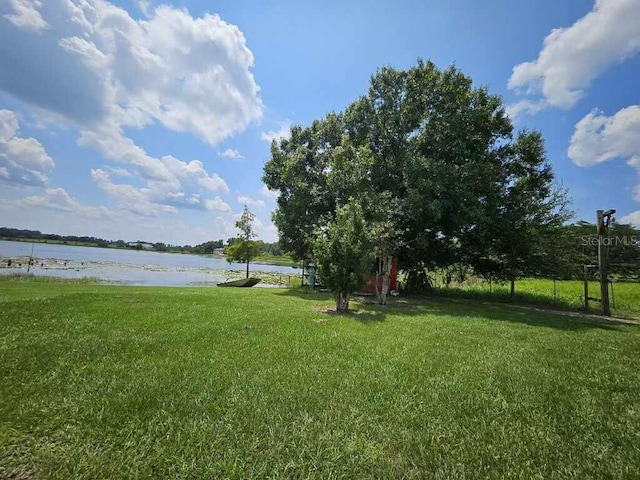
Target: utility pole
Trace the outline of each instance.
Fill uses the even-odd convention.
[[[604,315],[609,316],[611,315],[609,300],[608,281],[608,260],[609,246],[605,239],[608,239],[609,229],[609,225],[616,210],[612,209],[607,211],[597,210],[597,223],[598,245],[598,259],[600,278],[602,307]]]

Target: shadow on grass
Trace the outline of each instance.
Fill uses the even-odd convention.
[[[341,315],[346,319],[352,319],[365,324],[375,324],[384,321],[391,316],[407,316],[414,317],[432,315],[445,317],[472,318],[504,322],[510,322],[569,331],[577,331],[589,329],[621,330],[626,326],[638,326],[636,325],[624,325],[614,320],[608,320],[604,318],[584,315],[579,312],[562,310],[535,310],[545,305],[528,305],[491,302],[487,302],[486,298],[449,298],[442,295],[432,296],[404,296],[388,298],[388,306],[378,305],[375,297],[354,297],[351,308],[353,312]],[[330,293],[321,293],[298,289],[288,289],[278,293],[282,295],[316,302],[334,299]],[[329,308],[323,308],[322,312],[328,315],[340,315]]]
[[[354,302],[348,312],[337,312],[334,307],[322,307],[316,309],[318,312],[329,316],[354,320],[364,324],[378,323],[384,321],[386,317],[386,313],[378,309],[362,308],[365,306],[355,303]]]

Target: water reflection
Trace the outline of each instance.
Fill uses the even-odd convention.
[[[245,265],[236,263],[228,263],[224,259],[193,255],[130,250],[109,249],[50,244],[34,244],[34,265],[29,272],[38,275],[71,278],[94,277],[111,282],[133,285],[164,286],[205,286],[243,276]],[[3,257],[3,266],[7,265],[7,258],[21,259],[21,268],[16,268],[16,259],[11,268],[1,268],[0,274],[27,273],[27,261],[23,258],[31,255],[32,244],[23,242],[0,241],[0,257]],[[289,284],[291,277],[300,276],[300,269],[291,267],[256,264],[250,264],[250,270],[256,274],[270,277],[271,283]]]

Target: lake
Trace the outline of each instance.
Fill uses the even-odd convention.
[[[238,271],[244,271],[246,265],[239,263],[229,263],[225,259],[186,254],[164,253],[149,251],[75,246],[71,245],[0,241],[0,257],[5,257],[2,266],[6,266],[6,258],[29,257],[33,248],[34,265],[29,272],[37,275],[56,276],[68,278],[95,277],[112,282],[120,282],[132,285],[165,286],[179,286],[215,283],[239,277]],[[287,283],[289,276],[299,276],[301,272],[298,268],[250,263],[250,272],[264,272],[274,277],[283,276],[282,283]],[[18,268],[13,261],[12,268],[0,268],[0,274],[26,273],[26,262]]]

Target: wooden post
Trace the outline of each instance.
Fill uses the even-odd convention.
[[[585,311],[588,311],[589,307],[589,303],[588,280],[588,268],[586,264],[584,267],[584,305]]]
[[[32,245],[31,254],[29,259],[27,273],[29,273],[31,265],[33,260],[34,244],[33,242]]]
[[[611,293],[612,301],[612,305],[615,310],[616,306],[615,303],[614,286],[614,281],[610,282],[611,286]]]
[[[601,297],[603,313],[606,317],[611,315],[609,299],[608,278],[608,229],[611,217],[616,210],[610,210],[606,211],[601,210],[597,210],[597,223],[598,245],[598,262],[600,275]]]

